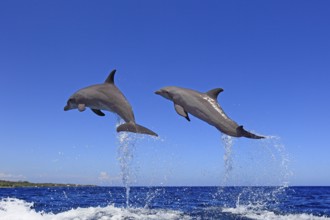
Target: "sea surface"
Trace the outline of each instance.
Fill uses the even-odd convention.
[[[330,219],[330,187],[131,187],[128,200],[125,187],[79,187],[75,188],[65,187],[57,187],[53,188],[0,188],[0,220],[7,220],[37,220],[41,219],[64,220],[124,219],[128,220],[139,219],[260,219]]]

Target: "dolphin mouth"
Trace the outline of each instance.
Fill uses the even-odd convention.
[[[66,111],[70,110],[69,106],[67,104],[64,108],[64,111]]]
[[[156,93],[154,94],[160,95],[162,92],[160,90],[158,90],[154,92]]]

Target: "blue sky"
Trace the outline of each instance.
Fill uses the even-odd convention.
[[[219,87],[225,90],[219,96],[219,102],[230,117],[247,129],[261,134],[279,136],[281,141],[257,141],[242,138],[234,141],[231,160],[232,168],[227,185],[262,185],[281,184],[283,177],[290,174],[290,185],[330,185],[329,113],[330,109],[328,86],[330,82],[330,3],[326,1],[76,1],[0,1],[0,87],[2,107],[0,117],[0,179],[21,179],[38,182],[63,182],[105,185],[121,185],[120,170],[118,159],[118,137],[115,131],[117,117],[109,112],[103,117],[98,117],[90,111],[80,113],[76,111],[63,112],[63,108],[69,96],[78,89],[93,84],[103,82],[112,69],[117,68],[116,83],[132,105],[137,122],[160,134],[160,139],[140,138],[135,146],[132,170],[135,185],[218,185],[222,183],[226,172],[224,166],[224,149],[219,131],[193,116],[190,123],[175,113],[172,103],[154,94],[154,91],[164,86],[174,85],[204,91]],[[283,167],[288,159],[288,167]]]

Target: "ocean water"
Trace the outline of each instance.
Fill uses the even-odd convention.
[[[59,187],[55,188],[0,188],[0,220],[14,220],[23,219],[29,220],[40,219],[65,220],[127,219],[236,219],[330,219],[330,187],[204,187],[130,187],[130,196],[127,203],[126,187],[86,187],[68,188]]]

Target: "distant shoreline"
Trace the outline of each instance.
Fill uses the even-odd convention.
[[[103,187],[122,188],[126,188],[123,186],[116,186],[118,185],[110,186],[88,185],[78,184],[74,184],[52,183],[33,183],[26,181],[14,181],[0,180],[0,189],[3,188],[8,188],[39,187]],[[207,187],[216,188],[229,187],[227,188],[236,187],[248,187],[252,188],[257,187],[283,187],[281,186],[217,186],[213,185],[207,186],[156,186],[158,185],[150,186],[145,186],[133,185],[135,186],[131,186],[131,188],[145,188],[143,187],[152,188],[158,188],[156,187],[165,188],[202,188]],[[330,185],[324,185],[326,186],[318,185],[314,185],[309,186],[305,185],[291,185],[293,186],[288,186],[288,188],[302,188],[306,187],[319,188],[325,187],[329,188],[330,186]]]
[[[72,184],[68,184],[50,183],[33,183],[26,181],[12,181],[0,180],[0,188],[9,188],[28,187],[95,187],[95,185],[90,185]]]

